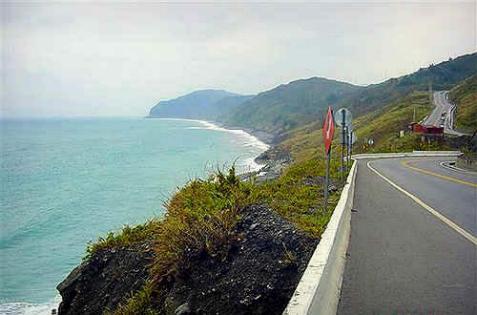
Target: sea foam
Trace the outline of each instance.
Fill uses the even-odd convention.
[[[200,123],[203,126],[194,126],[186,127],[186,129],[201,129],[210,130],[235,134],[241,141],[243,146],[248,147],[253,147],[258,149],[263,152],[269,149],[271,147],[263,142],[253,135],[241,129],[229,129],[221,127],[211,122],[203,120],[190,119],[170,118],[160,118],[158,119],[171,120],[176,120],[191,121]],[[243,161],[239,162],[243,168],[247,172],[257,171],[264,165],[256,163],[254,158],[248,158]]]
[[[0,304],[0,314],[11,315],[51,315],[53,308],[57,310],[58,306],[61,301],[61,297],[59,295],[50,301],[45,303],[41,303],[35,304],[36,303],[14,302]]]

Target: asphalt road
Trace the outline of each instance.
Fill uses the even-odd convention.
[[[453,129],[454,124],[454,120],[455,108],[454,104],[450,103],[448,99],[448,91],[437,91],[433,93],[433,100],[435,107],[431,113],[422,123],[426,125],[443,126],[444,128],[444,132],[448,134],[459,135],[465,135]]]
[[[363,160],[359,162],[351,225],[351,234],[338,314],[477,314],[477,245],[476,241],[477,227],[477,175],[449,170],[442,167],[439,162],[450,159],[433,158]],[[368,161],[373,168],[395,184],[414,196],[446,218],[439,218],[375,173],[367,165]]]

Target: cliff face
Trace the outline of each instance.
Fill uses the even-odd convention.
[[[227,257],[221,260],[205,255],[194,257],[187,272],[166,283],[157,284],[152,307],[159,314],[281,314],[286,306],[305,268],[318,241],[305,235],[266,206],[247,206],[241,213],[241,217],[233,232],[233,244]],[[148,244],[142,244],[131,248],[123,248],[115,251],[109,250],[95,254],[72,272],[58,287],[63,299],[58,314],[100,314],[106,310],[113,310],[133,292],[140,289],[149,276],[147,267],[153,259],[153,253]]]
[[[67,314],[101,314],[106,310],[113,310],[133,292],[141,289],[149,275],[147,267],[152,261],[153,257],[153,252],[150,244],[146,242],[142,244],[138,244],[130,248],[110,249],[104,250],[94,254],[71,272],[67,278],[56,287],[63,298],[58,310],[58,315]]]

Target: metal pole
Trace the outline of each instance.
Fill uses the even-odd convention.
[[[344,179],[344,168],[345,170],[344,161],[345,142],[345,137],[346,129],[345,131],[346,115],[346,111],[344,110],[340,111],[342,112],[342,136],[341,143],[342,141],[341,160],[341,173],[340,171],[341,177],[341,181],[345,180]]]
[[[330,163],[331,151],[331,147],[328,153],[327,152],[326,161],[326,172],[324,190],[324,208],[325,212],[327,211],[328,195],[329,180],[330,170]]]
[[[352,144],[353,136],[353,131],[351,134],[350,149],[350,153],[349,155],[350,161],[352,156],[353,142]]]
[[[347,134],[347,166],[349,170],[350,164],[350,160],[351,156],[350,152],[351,142],[351,136],[352,132],[349,128]]]

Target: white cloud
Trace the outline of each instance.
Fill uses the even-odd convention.
[[[241,93],[256,93],[291,80],[313,76],[322,76],[362,84],[375,83],[390,77],[404,74],[426,65],[476,50],[476,3],[428,3],[388,4],[367,2],[358,4],[341,3],[337,4],[323,3],[200,4],[182,3],[175,4],[51,3],[2,3],[2,39],[3,116],[145,115],[149,107],[160,99],[166,99],[201,88],[222,88]]]

